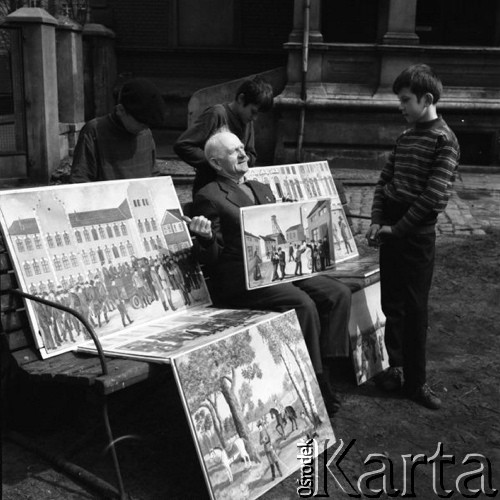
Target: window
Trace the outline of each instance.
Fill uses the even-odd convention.
[[[119,247],[120,253],[122,257],[126,257],[127,255],[127,251],[124,244],[122,242]]]
[[[146,232],[150,232],[151,230],[151,226],[148,220],[146,219],[144,224],[145,226],[145,228]]]
[[[160,248],[162,248],[162,243],[163,243],[160,237],[160,236],[157,235],[156,238],[157,247]]]
[[[49,235],[48,235],[46,239],[47,241],[47,245],[48,243],[49,248],[54,248],[54,244],[53,237]]]
[[[70,245],[70,240],[69,235],[65,232],[63,236],[65,245]]]
[[[83,231],[84,238],[86,242],[90,242],[91,240],[90,233],[86,227]]]
[[[156,220],[152,219],[151,220],[151,225],[153,230],[156,231],[157,231],[157,225]]]
[[[91,262],[94,263],[98,262],[97,261],[97,257],[96,253],[94,249],[91,249],[89,253]]]
[[[78,266],[78,262],[76,257],[75,254],[72,253],[70,256],[71,264],[72,267],[76,267]]]
[[[18,252],[24,252],[25,250],[24,244],[22,240],[21,239],[17,239],[16,242]]]
[[[56,256],[54,256],[53,260],[54,268],[58,271],[60,271],[62,268],[61,260]]]
[[[85,265],[89,265],[90,263],[90,261],[89,254],[88,254],[84,251],[82,251],[82,258]]]
[[[60,281],[61,284],[64,289],[67,289],[68,287],[68,282],[66,278],[64,277],[62,277]]]
[[[128,241],[127,242],[127,246],[128,254],[131,256],[133,256],[134,252],[132,244]]]
[[[56,233],[55,238],[56,245],[57,247],[61,247],[63,246],[63,242],[62,238],[60,234]]]
[[[109,263],[111,260],[112,254],[111,256],[111,251],[106,245],[105,250],[106,257],[108,261]]]
[[[97,241],[99,238],[97,232],[98,231],[94,228],[92,228],[92,236],[94,241]]]
[[[27,251],[32,251],[33,249],[33,244],[31,238],[27,237],[25,239],[25,243]]]
[[[150,245],[153,250],[156,250],[157,248],[156,243],[153,238],[154,237],[150,237]]]
[[[127,234],[127,229],[125,223],[122,223],[121,226],[121,232],[123,236],[126,236]]]
[[[112,247],[113,254],[115,258],[119,258],[119,254],[118,249],[114,244]]]
[[[70,287],[73,287],[76,283],[76,281],[74,277],[70,273],[69,279],[69,283]]]
[[[109,238],[113,238],[113,235],[112,228],[109,226],[106,227],[107,234]]]
[[[30,277],[33,275],[31,265],[27,262],[26,262],[23,267],[24,267],[25,276]]]
[[[144,232],[144,228],[142,222],[139,220],[137,223],[139,230],[140,233],[143,233]]]
[[[76,230],[78,231],[75,231],[75,236],[77,244],[78,243],[82,243],[82,236],[80,232],[80,231]]]
[[[40,275],[41,274],[41,270],[40,266],[38,262],[34,260],[33,263],[33,268],[34,272],[36,275]]]
[[[68,257],[64,254],[63,255],[62,259],[63,265],[63,266],[65,269],[69,269],[70,267],[70,262]]]
[[[47,259],[43,258],[41,261],[42,269],[44,273],[48,273],[50,269],[49,270],[49,265]]]
[[[41,249],[42,247],[40,238],[37,234],[34,238],[35,248],[37,249]]]
[[[120,237],[120,231],[118,225],[115,224],[113,227],[114,232],[115,236],[116,237]]]
[[[103,239],[107,238],[106,237],[105,231],[103,227],[101,225],[98,229],[100,238]]]
[[[171,234],[173,232],[172,229],[172,225],[170,224],[165,224],[163,227],[164,232],[167,234]]]
[[[150,250],[149,244],[145,238],[144,237],[143,243],[143,247],[144,245],[145,250],[149,252]]]

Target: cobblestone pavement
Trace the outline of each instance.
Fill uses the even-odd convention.
[[[448,203],[446,211],[439,216],[437,228],[438,234],[449,235],[480,235],[490,228],[500,228],[500,174],[461,173],[455,184],[453,193]],[[374,188],[380,171],[361,169],[339,169],[334,171],[334,178],[341,180],[344,184],[349,206],[352,213],[365,216],[370,216]],[[162,173],[173,176],[176,183],[185,182],[178,190],[181,203],[190,200],[190,186],[193,175],[193,169],[181,161],[176,160],[162,161]],[[360,236],[365,234],[370,222],[366,219],[355,219],[353,221],[353,228],[355,235]]]

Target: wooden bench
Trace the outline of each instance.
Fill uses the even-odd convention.
[[[103,422],[107,438],[107,446],[110,451],[116,478],[117,488],[109,485],[108,492],[121,499],[127,499],[108,413],[108,397],[113,394],[135,384],[149,379],[165,369],[165,365],[122,359],[104,357],[97,336],[90,325],[77,312],[66,309],[84,323],[93,338],[100,356],[91,356],[68,352],[46,360],[41,359],[35,344],[22,298],[33,300],[61,309],[61,306],[20,291],[6,247],[4,237],[0,231],[0,292],[1,310],[0,333],[0,347],[2,351],[2,398],[5,404],[6,385],[19,369],[29,376],[30,382],[39,383],[51,382],[90,390],[95,396],[102,409]]]
[[[93,338],[100,356],[91,356],[72,352],[68,352],[45,360],[41,358],[35,343],[22,298],[38,301],[61,309],[59,304],[41,299],[20,291],[3,235],[0,231],[0,298],[1,304],[0,343],[2,358],[2,396],[10,375],[17,370],[22,371],[32,383],[56,383],[71,387],[85,388],[95,396],[102,409],[103,423],[106,431],[107,447],[110,451],[116,478],[116,488],[108,484],[113,495],[121,499],[127,499],[108,413],[108,400],[109,396],[140,382],[148,380],[165,372],[168,366],[153,363],[107,357],[102,354],[99,340],[89,323],[75,311],[69,311],[82,321]],[[343,278],[342,280],[355,292],[363,289],[368,284],[365,280],[357,278]],[[338,185],[344,208],[348,208],[343,186]],[[378,281],[378,275],[371,279],[371,283]],[[353,215],[346,211],[350,223]]]

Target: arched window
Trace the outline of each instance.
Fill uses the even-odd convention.
[[[86,242],[90,242],[91,240],[91,238],[89,230],[86,227],[83,231],[83,234]]]
[[[54,248],[54,241],[52,236],[50,235],[48,235],[46,239],[47,241],[47,245],[48,243],[49,248]]]
[[[63,246],[63,243],[61,235],[58,233],[56,233],[55,238],[56,246],[59,247]]]
[[[151,226],[148,220],[146,218],[145,223],[145,228],[146,232],[150,232],[151,230]]]
[[[25,239],[25,243],[27,251],[32,251],[33,249],[33,244],[31,238],[27,237]]]
[[[101,225],[98,229],[100,238],[103,239],[107,238],[106,237],[105,231],[103,227]]]
[[[35,248],[37,249],[41,249],[42,247],[40,238],[37,234],[34,238]]]
[[[127,247],[128,253],[131,257],[134,253],[134,252],[132,244],[131,245],[130,241],[127,241]]]
[[[37,289],[33,283],[32,283],[29,288],[29,293],[33,294],[33,295],[37,293]]]
[[[94,241],[97,241],[99,239],[97,231],[95,228],[92,228],[91,233],[92,231],[92,236]]]
[[[150,247],[149,244],[145,238],[144,237],[143,243],[143,247],[144,245],[145,250],[149,252],[150,251]]]
[[[70,238],[69,236],[65,231],[63,235],[65,245],[70,245]]]
[[[70,262],[68,257],[64,254],[63,255],[62,259],[63,265],[63,267],[66,269],[70,268]]]
[[[75,236],[77,244],[78,243],[82,243],[83,239],[82,241],[82,236],[80,232],[80,231],[76,230],[78,231],[75,231]]]
[[[31,266],[28,262],[25,262],[24,267],[23,265],[25,274],[27,277],[31,277],[33,274]]]
[[[41,261],[42,269],[44,273],[48,273],[50,271],[49,266],[47,259],[43,258]]]
[[[41,269],[39,263],[37,261],[33,260],[33,268],[35,275],[40,275],[41,273]]]
[[[121,232],[123,236],[126,236],[127,234],[127,229],[125,223],[122,223],[121,226]]]
[[[22,240],[21,239],[17,239],[16,242],[18,252],[24,252],[25,250],[24,244]]]
[[[70,256],[71,263],[72,267],[76,267],[78,266],[78,262],[75,254],[72,253]]]
[[[92,263],[96,263],[97,261],[97,257],[96,253],[94,249],[91,249],[89,253],[90,254],[90,258]]]
[[[114,244],[112,247],[113,254],[115,258],[119,258],[119,253],[118,249]]]
[[[160,248],[162,248],[162,241],[159,235],[157,235],[156,238],[157,247]]]
[[[121,256],[124,257],[128,256],[127,255],[127,252],[125,246],[122,241],[119,247]]]
[[[107,234],[109,238],[113,238],[113,234],[112,229],[109,225],[106,228]]]
[[[157,229],[157,224],[155,219],[151,219],[151,225],[153,230],[156,231]]]
[[[154,237],[150,237],[150,245],[153,250],[156,250],[157,248],[156,243],[153,238]]]
[[[115,236],[116,237],[120,237],[120,232],[119,228],[117,224],[116,223],[113,227],[114,232]]]
[[[110,260],[111,262],[111,256],[112,258],[111,251],[106,245],[105,250],[106,257],[109,263]]]
[[[64,277],[62,277],[60,281],[60,283],[63,288],[63,289],[67,289],[68,287],[68,282],[66,278]]]
[[[74,277],[72,276],[74,275],[70,275],[69,278],[69,283],[70,287],[73,287],[76,283],[76,281]]]
[[[144,228],[142,222],[139,220],[137,223],[139,230],[140,233],[143,233],[144,232]]]

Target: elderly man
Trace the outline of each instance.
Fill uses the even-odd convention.
[[[333,357],[349,355],[348,323],[351,299],[351,293],[348,287],[331,277],[324,275],[264,288],[246,290],[243,251],[240,221],[240,208],[249,206],[274,203],[275,199],[269,187],[256,181],[245,182],[244,177],[248,169],[248,159],[243,145],[237,136],[229,132],[220,132],[210,138],[205,147],[205,155],[216,174],[216,178],[197,192],[193,201],[193,217],[189,224],[191,232],[195,234],[198,257],[208,278],[208,283],[214,304],[219,307],[262,309],[281,312],[292,309],[296,311],[329,414],[338,410],[339,402],[330,385],[329,370]]]

